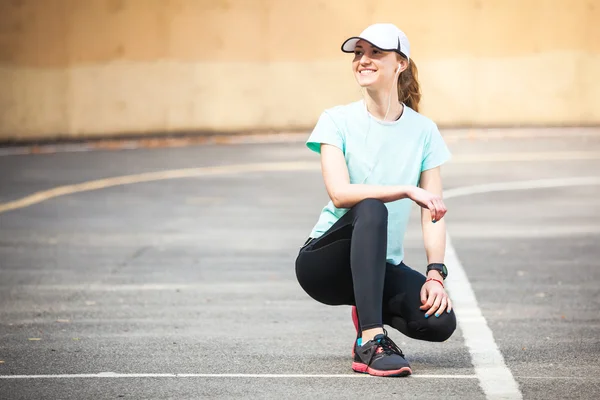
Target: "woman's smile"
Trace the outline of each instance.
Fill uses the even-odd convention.
[[[374,69],[363,69],[358,72],[362,75],[368,75],[376,72],[376,70]]]

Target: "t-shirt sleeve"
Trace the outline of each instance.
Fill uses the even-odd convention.
[[[320,154],[321,144],[328,144],[333,145],[341,149],[345,154],[345,146],[343,134],[340,131],[329,113],[323,112],[307,141],[306,144],[309,149]]]
[[[438,167],[451,159],[451,153],[436,125],[434,124],[427,138],[424,148],[423,158],[421,168],[422,171]]]

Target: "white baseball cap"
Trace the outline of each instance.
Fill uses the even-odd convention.
[[[355,36],[348,39],[342,44],[342,51],[348,53],[354,52],[356,44],[359,40],[364,40],[368,42],[373,46],[385,51],[394,51],[410,60],[410,44],[406,34],[393,24],[389,23],[379,23],[368,26],[359,36]]]

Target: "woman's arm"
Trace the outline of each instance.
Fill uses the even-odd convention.
[[[349,174],[344,156],[341,150],[337,147],[331,145],[321,144],[321,164],[324,181],[327,191],[335,207],[342,208],[350,208],[359,202],[367,198],[375,198],[385,202],[389,202],[405,198],[410,198],[411,192],[419,188],[408,186],[391,186],[360,184],[350,184]]]
[[[443,263],[444,261],[446,242],[446,230],[445,221],[439,217],[435,221],[428,209],[422,207],[421,212],[421,222],[423,234],[424,245],[426,253],[428,264],[433,263]],[[440,167],[421,172],[420,184],[421,188],[440,197],[441,200],[443,190]],[[443,206],[443,211],[442,218],[445,215],[446,209],[442,202],[441,207]],[[441,277],[437,271],[432,271],[429,273],[434,273]]]
[[[444,219],[433,217],[428,209],[421,208],[421,222],[423,234],[424,245],[428,264],[435,263],[444,263],[446,244],[446,228]],[[445,311],[450,312],[452,308],[452,303],[445,290],[441,274],[435,270],[427,272],[427,278],[436,280],[429,281],[424,284],[421,290],[421,310],[426,310],[425,316],[428,317],[435,313],[436,318]],[[440,168],[439,167],[424,171],[421,174],[420,184],[421,188],[440,197],[440,203],[438,206],[442,211],[441,216],[445,215],[446,211],[445,206],[441,200],[443,189]]]

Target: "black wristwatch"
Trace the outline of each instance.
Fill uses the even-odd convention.
[[[446,267],[445,264],[441,263],[432,263],[427,266],[427,273],[432,270],[434,270],[438,271],[444,280],[445,280],[448,275],[448,272]]]

